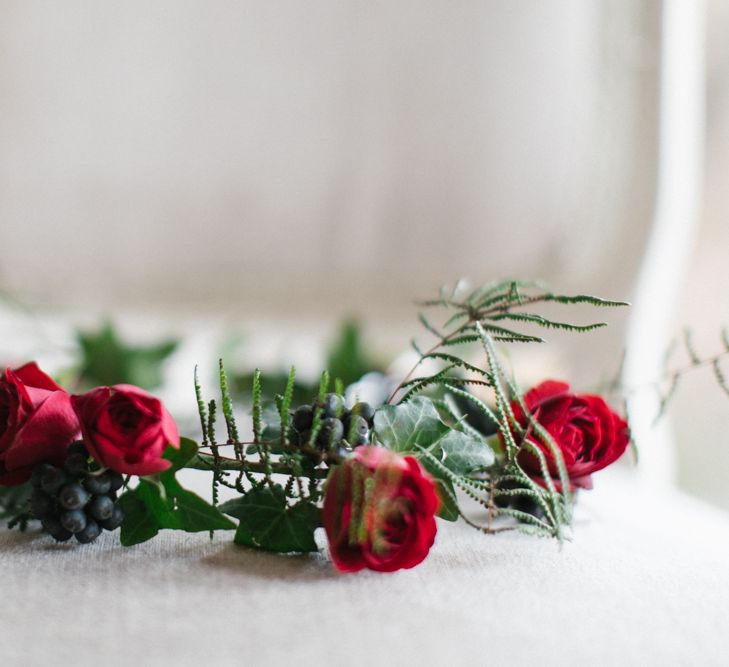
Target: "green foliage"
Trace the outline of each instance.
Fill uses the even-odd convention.
[[[125,513],[125,518],[121,528],[121,543],[125,546],[131,546],[151,539],[162,529],[171,529],[195,532],[232,529],[236,526],[217,509],[195,494],[183,488],[176,479],[175,473],[191,461],[197,453],[197,444],[183,437],[179,450],[169,447],[164,456],[173,463],[168,470],[153,478],[141,478],[138,486],[125,492],[120,499],[121,506]]]
[[[162,383],[162,363],[177,349],[178,341],[170,340],[148,346],[134,346],[124,343],[111,323],[107,322],[96,332],[77,332],[77,339],[81,353],[79,372],[80,381],[84,387],[102,386],[118,384],[131,384],[147,389],[154,389]]]
[[[312,447],[318,425],[313,428],[310,443],[292,445],[289,439],[289,426],[295,392],[295,369],[291,368],[281,394],[275,394],[274,403],[265,399],[267,386],[258,370],[252,375],[252,419],[253,441],[244,443],[239,440],[237,428],[229,427],[229,442],[221,444],[215,441],[215,434],[209,422],[207,428],[209,453],[201,451],[185,466],[213,472],[215,490],[219,484],[236,490],[241,496],[222,505],[219,509],[239,519],[240,523],[235,540],[239,544],[281,552],[314,550],[313,532],[319,522],[319,511],[316,504],[321,498],[321,486],[328,473],[325,463],[339,458],[339,454],[323,452]],[[221,362],[221,399],[226,422],[232,423],[233,403],[225,381],[226,375]],[[329,375],[325,371],[321,377],[317,392],[320,402],[329,390]],[[231,446],[224,457],[221,450],[226,445]],[[159,501],[155,501],[159,511]]]
[[[320,524],[320,511],[313,503],[303,500],[291,506],[287,506],[286,493],[280,485],[255,489],[243,496],[223,504],[219,509],[240,521],[235,537],[236,544],[284,553],[317,551],[317,546],[314,537],[314,531]]]
[[[627,388],[628,391],[644,390],[651,387],[656,393],[659,403],[658,410],[654,421],[657,422],[664,415],[682,380],[687,373],[700,369],[709,368],[720,390],[729,397],[729,383],[722,365],[729,357],[729,333],[725,327],[720,331],[720,339],[722,350],[712,356],[704,357],[699,353],[694,345],[691,331],[687,328],[683,332],[682,341],[684,354],[688,361],[685,365],[670,369],[669,364],[677,346],[674,341],[666,352],[664,359],[664,375],[650,387]]]
[[[534,310],[541,304],[578,305],[601,308],[621,307],[629,304],[587,295],[564,295],[552,292],[539,283],[508,280],[482,286],[466,294],[462,283],[442,289],[438,298],[422,302],[422,307],[446,309],[444,324],[440,327],[424,314],[419,315],[421,324],[437,340],[427,349],[413,342],[419,360],[389,398],[390,406],[379,411],[376,420],[376,437],[385,444],[401,451],[415,452],[423,464],[437,479],[442,497],[452,502],[446,513],[456,510],[469,523],[486,532],[517,528],[561,538],[565,526],[570,523],[572,498],[561,451],[546,430],[534,418],[525,429],[514,417],[512,404],[519,403],[523,414],[529,414],[518,390],[503,370],[493,343],[542,343],[545,339],[522,327],[554,329],[577,333],[586,333],[605,326],[604,322],[579,323],[554,319]],[[489,511],[486,525],[475,524],[458,509],[455,489],[465,494]],[[519,453],[529,450],[539,461],[546,489],[538,485],[519,466]],[[481,365],[462,355],[459,349],[480,342],[486,361]],[[539,508],[540,516],[523,511],[508,500],[510,496],[532,501]],[[554,484],[543,448],[548,451],[559,472],[560,484]],[[518,526],[494,526],[493,521],[498,517],[517,520]],[[416,377],[415,372],[427,360],[436,369]],[[477,388],[479,393],[490,396],[488,403],[475,395]],[[484,457],[484,442],[490,455]],[[430,404],[423,396],[432,396]]]
[[[584,324],[555,320],[535,312],[528,312],[523,309],[547,303],[569,305],[577,304],[601,308],[627,306],[626,302],[608,300],[586,295],[562,295],[550,291],[538,283],[510,280],[480,287],[464,295],[461,281],[451,289],[442,289],[439,298],[425,301],[421,305],[430,308],[446,308],[447,316],[443,326],[437,326],[422,312],[419,317],[426,330],[436,338],[435,343],[424,353],[418,344],[413,345],[419,356],[418,363],[388,400],[406,401],[421,392],[437,386],[489,383],[494,379],[489,373],[459,355],[450,352],[451,348],[482,342],[482,332],[498,342],[515,343],[545,342],[541,337],[512,326],[504,327],[503,322],[548,329],[556,329],[578,333],[588,332],[605,326],[604,321]],[[446,365],[435,373],[413,378],[413,373],[424,361],[439,361]],[[474,374],[483,377],[478,381],[473,379]]]
[[[356,320],[348,320],[342,323],[339,333],[328,353],[326,360],[326,369],[331,377],[340,380],[345,387],[357,381],[368,372],[383,370],[367,352],[362,343],[361,327]]]
[[[24,530],[30,517],[29,514],[29,503],[32,492],[32,488],[30,483],[25,483],[20,485],[11,487],[4,487],[0,486],[0,520],[9,520],[8,527],[19,526],[21,530]]]

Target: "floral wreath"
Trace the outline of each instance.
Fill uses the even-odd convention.
[[[522,394],[502,365],[496,346],[544,342],[534,331],[540,328],[587,332],[606,325],[602,322],[584,325],[552,320],[534,311],[544,304],[620,307],[628,304],[584,295],[562,296],[533,283],[503,281],[466,292],[460,283],[421,306],[446,310],[443,326],[436,326],[422,313],[419,320],[435,341],[425,352],[413,341],[418,360],[405,378],[392,384],[388,399],[380,405],[345,398],[342,383],[323,372],[317,395],[304,405],[293,406],[295,371],[292,367],[284,392],[267,402],[261,372],[253,374],[250,437],[240,437],[223,362],[219,371],[220,400],[204,400],[196,369],[194,383],[202,437],[200,443],[180,436],[175,421],[159,399],[134,385],[118,384],[72,396],[33,363],[5,371],[0,380],[0,488],[0,506],[11,519],[9,525],[24,530],[34,521],[54,540],[91,543],[104,531],[120,530],[120,543],[128,547],[154,538],[162,528],[190,532],[234,530],[235,544],[280,553],[319,551],[315,531],[323,526],[332,563],[339,571],[354,572],[365,568],[384,572],[413,567],[425,559],[435,540],[438,519],[461,521],[487,534],[511,530],[563,539],[570,524],[577,490],[592,488],[591,475],[616,461],[631,443],[627,422],[598,394],[575,394],[565,382],[546,380]],[[182,487],[175,474],[184,468],[208,471],[212,482],[212,503]],[[463,498],[476,502],[482,510],[468,513]],[[222,504],[218,498],[223,487],[235,496]],[[480,346],[480,363],[472,360],[473,346]],[[224,442],[216,437],[225,425]]]

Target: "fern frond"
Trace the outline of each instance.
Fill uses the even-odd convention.
[[[729,396],[729,386],[720,366],[720,362],[719,359],[714,359],[712,366],[715,377],[720,388]]]
[[[202,446],[208,445],[207,415],[205,404],[202,397],[202,392],[198,374],[198,366],[195,364],[194,373],[194,384],[197,407],[201,424],[202,440]]]
[[[252,420],[254,439],[255,442],[260,442],[262,430],[262,414],[263,410],[262,403],[262,393],[261,372],[258,368],[254,371],[252,387]]]
[[[578,295],[570,296],[564,295],[544,294],[542,301],[555,302],[562,304],[586,304],[598,307],[626,307],[632,305],[627,301],[610,300],[588,295]]]
[[[290,410],[293,397],[295,377],[295,368],[293,365],[290,369],[285,390],[280,402],[279,408],[281,439],[282,443],[285,441],[290,419]]]
[[[219,379],[221,395],[222,409],[228,434],[228,442],[233,443],[239,442],[238,432],[234,417],[232,401],[228,385],[227,377],[222,358],[219,361]]]
[[[580,325],[564,322],[555,321],[533,313],[519,313],[508,312],[497,314],[491,317],[495,320],[508,320],[526,322],[532,323],[538,326],[550,329],[556,329],[577,332],[589,332],[607,326],[606,322],[599,322],[586,325]]]

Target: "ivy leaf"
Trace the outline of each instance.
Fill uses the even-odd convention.
[[[273,488],[267,487],[252,490],[244,496],[220,505],[220,510],[238,519],[240,523],[234,539],[236,544],[284,553],[318,551],[314,536],[314,531],[320,524],[320,510],[313,504],[307,501],[302,501],[291,507],[287,507],[284,489],[274,484]]]
[[[383,370],[366,352],[366,348],[362,343],[361,328],[357,320],[346,320],[342,324],[336,340],[332,344],[327,356],[326,367],[329,372],[330,377],[341,380],[342,384],[346,387],[359,380],[368,372]]]
[[[223,530],[234,529],[235,525],[217,509],[195,494],[180,487],[175,497],[181,529],[187,532],[197,532],[215,530]]]
[[[492,465],[495,459],[494,454],[487,442],[467,433],[452,428],[442,422],[434,404],[427,397],[417,397],[405,403],[393,406],[386,406],[378,410],[375,416],[375,434],[378,441],[396,452],[422,458],[422,449],[437,459],[458,476],[466,476],[484,469]],[[443,470],[432,468],[431,473],[438,477],[443,477]]]
[[[178,470],[184,467],[196,454],[198,450],[198,445],[190,439],[183,437],[180,440],[180,445],[179,449],[168,446],[164,453],[163,458],[172,462],[172,467],[162,473],[162,476],[174,474]]]
[[[446,467],[457,475],[466,476],[484,470],[495,463],[495,454],[486,442],[463,432],[452,430],[438,443],[443,455],[442,461]]]
[[[117,501],[124,512],[124,520],[121,526],[120,542],[124,546],[131,546],[145,542],[158,534],[160,527],[158,522],[143,500],[139,496],[136,489],[125,492]]]
[[[451,480],[443,479],[436,479],[436,484],[441,503],[437,516],[442,519],[449,521],[457,521],[460,515],[458,509],[455,492]]]
[[[82,356],[80,375],[84,384],[90,386],[98,385],[131,384],[147,389],[153,389],[162,383],[162,363],[177,347],[177,341],[171,340],[149,346],[131,346],[124,343],[111,323],[107,322],[96,333],[78,332],[77,337]]]
[[[436,409],[432,402],[424,397],[417,397],[403,404],[384,406],[377,411],[375,415],[374,427],[377,439],[382,444],[396,452],[417,455],[417,448],[420,447],[429,451],[435,448],[440,440],[450,431],[449,427],[442,422]]]
[[[175,511],[174,499],[167,495],[165,487],[158,482],[141,478],[139,485],[134,490],[136,497],[143,502],[146,507],[148,512],[152,515],[159,529],[181,529],[181,524],[180,517]]]
[[[162,529],[174,529],[189,532],[234,529],[235,525],[217,509],[195,494],[183,488],[175,477],[176,471],[180,469],[197,454],[198,447],[196,443],[186,438],[182,438],[179,449],[169,446],[163,456],[172,462],[172,467],[157,477],[141,478],[138,486],[134,489],[126,492],[120,499],[125,515],[122,525],[121,538],[122,544],[126,546],[140,543],[152,538]]]

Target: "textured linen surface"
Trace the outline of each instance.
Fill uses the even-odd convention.
[[[581,496],[573,540],[560,548],[555,542],[516,535],[484,536],[462,524],[440,523],[435,547],[421,567],[388,575],[367,572],[349,576],[336,573],[324,555],[281,557],[232,546],[229,533],[190,535],[166,531],[149,543],[129,549],[119,547],[116,534],[106,534],[92,546],[56,545],[40,534],[0,531],[0,657],[3,665],[316,665],[727,665],[729,657],[725,639],[729,626],[729,516],[684,495],[648,493],[625,470],[598,476],[595,490]]]

